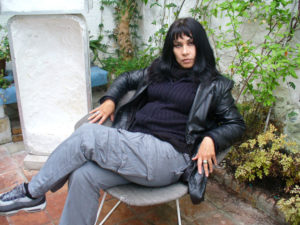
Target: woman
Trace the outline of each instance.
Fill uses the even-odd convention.
[[[101,105],[92,111],[89,117],[90,123],[82,125],[66,140],[57,147],[38,174],[27,184],[21,184],[11,191],[0,195],[0,213],[6,215],[22,210],[33,211],[40,210],[45,207],[45,193],[50,190],[54,191],[61,187],[68,179],[69,191],[61,219],[59,224],[94,224],[100,195],[98,190],[132,182],[148,186],[161,186],[170,184],[179,180],[191,160],[197,160],[199,173],[204,173],[207,177],[213,170],[213,166],[217,165],[216,154],[221,152],[241,136],[245,128],[243,120],[236,108],[230,92],[233,86],[233,82],[220,75],[216,69],[214,56],[204,29],[198,22],[191,18],[184,18],[176,20],[171,26],[166,37],[161,57],[154,61],[149,68],[123,74],[113,83],[104,97],[100,101]],[[132,89],[136,91],[133,97],[127,102],[116,109],[116,105],[122,96]],[[113,122],[113,128],[101,126],[109,117]]]

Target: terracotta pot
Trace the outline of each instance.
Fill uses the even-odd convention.
[[[0,59],[0,74],[3,70],[3,74],[5,72],[6,64],[6,60],[4,59]]]

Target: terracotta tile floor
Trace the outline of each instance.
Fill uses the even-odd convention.
[[[278,224],[269,217],[238,198],[234,194],[227,191],[212,180],[210,180],[207,186],[206,200],[199,205],[192,205],[188,195],[180,200],[182,219],[182,225],[244,225],[248,224],[255,225],[274,225]],[[171,203],[148,207],[139,207],[129,206],[122,203],[106,222],[105,225],[173,225],[177,224],[177,219],[175,201]],[[37,213],[29,213],[21,212],[9,217],[0,216],[0,225],[52,225],[59,224],[59,219],[61,215],[67,194],[67,185],[55,193],[47,192],[47,206],[45,210]],[[4,145],[0,145],[0,193],[9,190],[18,183],[30,180],[33,175],[38,171],[28,171],[23,169],[23,160],[27,153],[23,150],[15,151],[9,151]],[[116,201],[113,197],[108,197],[104,205],[103,212],[108,212]],[[103,219],[103,214],[99,216]]]

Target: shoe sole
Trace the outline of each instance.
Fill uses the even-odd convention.
[[[46,206],[46,200],[44,203],[33,207],[23,208],[17,210],[6,212],[0,212],[0,215],[3,216],[10,216],[15,214],[19,212],[20,211],[24,211],[29,213],[38,212],[44,210]]]

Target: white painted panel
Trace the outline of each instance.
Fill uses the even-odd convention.
[[[12,50],[14,76],[16,84],[18,104],[23,134],[26,148],[33,153],[39,155],[46,155],[52,152],[55,147],[72,133],[75,123],[90,110],[91,98],[88,51],[88,44],[86,24],[82,17],[71,15],[42,15],[37,16],[16,16],[9,20],[9,33]]]
[[[0,0],[1,2],[1,12],[6,13],[12,12],[13,13],[26,13],[30,14],[39,13],[64,12],[79,12],[85,10],[87,0]]]

